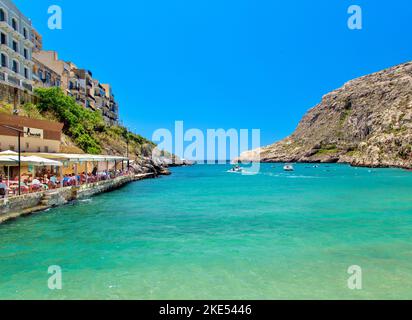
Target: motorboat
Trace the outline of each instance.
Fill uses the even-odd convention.
[[[239,173],[243,172],[243,168],[241,168],[241,167],[237,165],[238,166],[235,166],[228,171],[229,172],[235,173]]]
[[[290,172],[294,171],[294,167],[292,165],[288,164],[283,167],[284,171]]]

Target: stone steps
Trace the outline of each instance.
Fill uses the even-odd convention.
[[[57,192],[53,193],[45,193],[40,202],[40,205],[44,206],[48,206],[50,201],[53,197],[53,194],[57,194]]]

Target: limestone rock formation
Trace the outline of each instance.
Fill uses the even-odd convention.
[[[257,150],[243,153],[238,160],[259,160],[263,162],[343,162],[358,166],[379,167],[386,167],[390,166],[408,168],[412,168],[412,61],[379,72],[350,81],[340,88],[324,96],[320,104],[307,112],[292,135],[281,141],[269,146]]]

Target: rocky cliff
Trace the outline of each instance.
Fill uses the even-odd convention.
[[[337,162],[348,163],[358,166],[383,167],[390,166],[408,168],[412,168],[412,61],[379,72],[356,79],[346,83],[343,87],[325,95],[319,104],[307,112],[292,135],[281,141],[269,146],[257,150],[246,152],[241,155],[240,160],[258,160],[257,154],[262,162]]]

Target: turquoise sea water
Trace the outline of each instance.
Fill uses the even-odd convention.
[[[296,172],[284,173],[281,165],[264,164],[257,176],[226,173],[230,166],[206,165],[174,169],[171,177],[133,183],[119,190],[22,219],[0,226],[0,299],[295,299],[374,299],[412,299],[412,173],[395,169],[376,169],[354,168],[344,165],[322,165],[318,168],[305,164],[296,165]],[[360,265],[363,271],[363,289],[358,292],[347,288],[347,268],[352,265]],[[63,291],[50,291],[47,286],[49,265],[59,265],[63,272]]]

